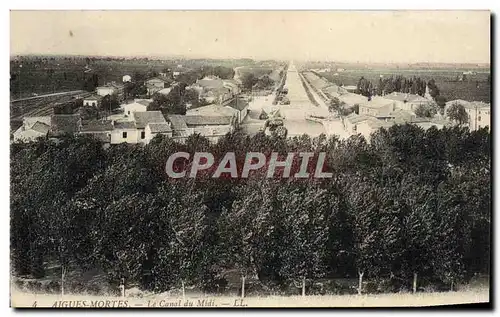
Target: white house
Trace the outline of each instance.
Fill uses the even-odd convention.
[[[371,100],[359,105],[359,115],[367,115],[377,117],[385,117],[389,116],[391,112],[395,111],[395,102],[381,97],[375,96]]]
[[[358,134],[357,127],[361,122],[365,121],[370,119],[371,117],[364,115],[359,115],[355,113],[351,113],[343,119],[344,126],[346,133],[347,131],[350,135],[354,135]]]
[[[124,115],[129,116],[130,116],[135,112],[142,112],[147,111],[147,106],[153,101],[146,99],[135,99],[134,102],[126,104],[122,104],[120,107],[124,110]]]
[[[394,101],[396,108],[408,111],[416,112],[414,111],[421,105],[426,105],[431,104],[429,100],[419,95],[406,93],[396,92],[392,92],[394,93],[388,94],[383,96],[383,98]]]
[[[476,101],[467,101],[458,99],[447,102],[445,106],[445,115],[452,105],[457,104],[463,105],[468,116],[468,126],[471,131],[480,129],[484,127],[491,127],[491,105],[487,103]]]
[[[102,98],[100,95],[92,95],[85,98],[83,98],[83,105],[85,106],[89,106],[98,107]]]
[[[27,142],[34,141],[40,137],[44,137],[47,136],[50,130],[51,122],[51,116],[44,116],[42,117],[27,117],[23,118],[23,125],[13,133],[13,138],[14,142],[21,142],[19,141]]]
[[[161,111],[146,111],[140,112],[136,111],[138,112],[133,112],[133,118],[137,132],[137,142],[144,143],[148,143],[152,136],[148,139],[146,136],[146,127],[150,124],[155,123],[159,123],[166,124],[167,122]],[[167,132],[164,126],[155,126],[152,133]]]
[[[188,115],[185,116],[181,115],[169,115],[168,118],[171,123],[171,125],[173,132],[173,137],[181,141],[185,140],[188,136],[196,133],[206,137],[211,141],[216,142],[221,137],[230,132],[234,131],[236,119],[235,117],[223,116],[210,116]]]
[[[148,95],[152,95],[157,92],[165,88],[170,83],[164,78],[160,77],[156,77],[148,80],[146,82],[147,91]]]
[[[103,97],[107,95],[112,95],[117,90],[113,87],[105,86],[100,86],[96,88],[96,92],[98,95]]]
[[[137,130],[133,121],[115,121],[113,124],[113,130],[111,131],[110,142],[111,144],[128,143],[138,143],[138,139]]]
[[[131,82],[132,78],[130,75],[125,75],[122,77],[122,81],[123,83],[127,82]]]

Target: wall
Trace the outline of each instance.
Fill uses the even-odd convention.
[[[147,111],[147,106],[137,103],[133,103],[129,104],[126,104],[121,107],[124,109],[124,115],[126,115],[130,117],[135,112],[140,112]]]
[[[84,100],[83,103],[84,106],[92,106],[97,107],[97,100]]]
[[[137,129],[114,129],[111,133],[111,144],[128,143],[138,143],[138,139],[140,138],[140,134]],[[123,138],[122,134],[123,132],[127,132],[127,138]]]
[[[115,92],[115,88],[111,87],[97,87],[96,90],[97,94],[101,96],[111,95]]]

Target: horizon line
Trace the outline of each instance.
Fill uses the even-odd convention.
[[[180,54],[164,55],[159,54],[143,55],[120,55],[112,54],[108,55],[104,54],[90,54],[68,53],[57,53],[52,52],[48,53],[11,53],[10,58],[18,56],[65,56],[92,57],[123,58],[127,59],[140,58],[152,58],[155,60],[170,59],[174,58],[191,59],[227,60],[242,60],[247,59],[257,61],[275,61],[279,62],[284,61],[289,61],[289,58],[267,58],[243,57],[226,57],[192,56]],[[321,59],[310,59],[306,60],[300,59],[291,59],[298,62],[325,62],[345,64],[407,64],[411,65],[422,64],[433,64],[437,65],[442,64],[465,65],[474,65],[487,66],[491,67],[491,61],[487,62],[440,62],[418,61],[397,61],[393,62],[375,61],[354,61]]]

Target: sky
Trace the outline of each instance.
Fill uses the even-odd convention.
[[[11,55],[28,54],[64,54],[130,56],[176,56],[214,58],[237,58],[342,61],[346,62],[405,63],[427,62],[432,63],[490,63],[490,11],[232,11],[11,11]]]

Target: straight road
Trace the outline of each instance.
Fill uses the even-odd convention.
[[[325,110],[321,107],[316,106],[312,104],[303,86],[295,65],[290,63],[287,73],[287,77],[285,86],[288,88],[288,97],[290,101],[290,105],[279,105],[280,112],[285,118],[285,126],[288,131],[288,136],[299,136],[303,134],[307,134],[312,137],[315,137],[327,132],[321,123],[313,122],[305,119],[309,115],[325,115]]]

